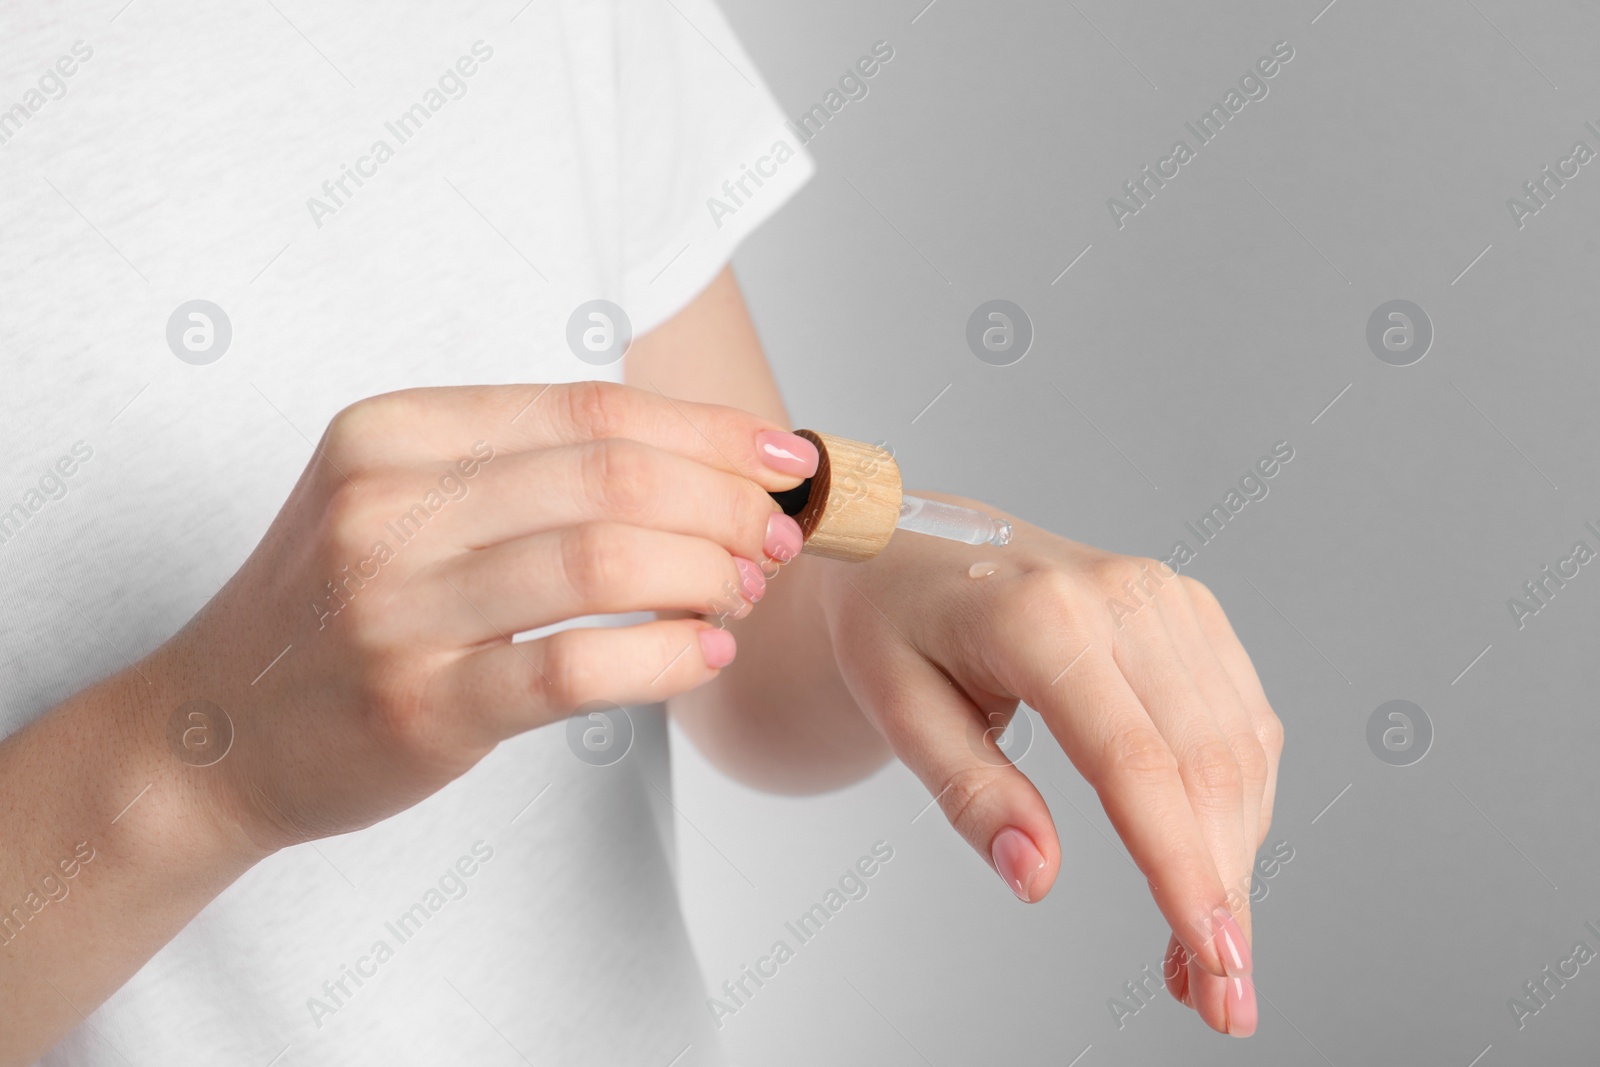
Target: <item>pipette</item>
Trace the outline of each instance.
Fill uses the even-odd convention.
[[[896,528],[973,545],[1005,546],[1012,540],[1012,527],[1009,522],[995,519],[978,510],[903,494]]]

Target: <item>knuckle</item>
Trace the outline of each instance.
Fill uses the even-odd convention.
[[[1219,600],[1209,588],[1197,580],[1186,576],[1181,576],[1196,617],[1203,632],[1213,641],[1237,644],[1231,625]]]
[[[567,712],[598,696],[602,681],[593,658],[589,653],[589,645],[585,635],[580,631],[560,631],[544,640],[544,652],[542,670],[547,701],[558,711]]]
[[[415,753],[429,751],[440,743],[439,723],[430,706],[410,680],[412,672],[376,652],[369,656],[362,667],[354,671],[352,679],[359,706],[367,709],[368,715],[386,740],[403,751]]]
[[[1256,721],[1256,736],[1263,750],[1275,759],[1281,755],[1284,743],[1284,726],[1276,714],[1269,710]]]
[[[1105,744],[1105,762],[1108,769],[1141,780],[1151,780],[1176,776],[1179,772],[1177,757],[1153,725],[1143,724],[1125,727],[1114,733]]]
[[[1268,778],[1268,757],[1264,747],[1254,734],[1241,734],[1232,740],[1230,747],[1242,781],[1258,786]]]
[[[733,534],[735,544],[756,550],[764,543],[768,521],[773,512],[772,499],[755,483],[745,482],[732,493],[728,502],[729,520],[729,529]]]
[[[592,499],[599,502],[606,514],[619,519],[636,519],[648,512],[659,491],[658,471],[650,451],[646,446],[624,439],[609,439],[595,442],[588,447],[584,460],[586,486]]]
[[[389,393],[360,399],[345,407],[332,417],[325,432],[321,451],[339,467],[346,470],[357,465],[375,442],[389,435],[397,421],[396,410],[406,404],[402,393]]]
[[[1113,593],[1123,592],[1125,584],[1136,582],[1141,575],[1140,560],[1136,558],[1109,554],[1092,564],[1092,573],[1097,583],[1101,588]]]
[[[1219,739],[1210,739],[1196,745],[1181,762],[1182,774],[1191,794],[1202,801],[1233,802],[1243,796],[1243,776],[1233,750],[1226,742]]]
[[[952,773],[943,785],[937,801],[948,821],[963,837],[975,842],[981,842],[986,827],[982,820],[983,800],[1000,781],[1006,769],[987,766],[963,766]]]
[[[1163,562],[1143,557],[1108,556],[1091,565],[1089,575],[1096,591],[1104,600],[1104,610],[1109,608],[1119,630],[1129,619],[1139,619],[1147,624],[1155,615],[1146,615],[1143,609],[1156,600],[1175,578],[1174,574]]]
[[[1082,590],[1070,575],[1059,569],[1052,567],[1030,572],[999,590],[994,599],[996,621],[1007,647],[1032,647],[1044,635],[1058,636],[1063,630],[1079,630],[1083,612]]]
[[[384,502],[386,495],[381,483],[365,477],[355,481],[343,479],[329,490],[323,508],[324,535],[330,547],[343,556],[365,551],[371,547],[377,530],[381,527]]]
[[[1145,557],[1138,557],[1130,561],[1135,576],[1131,580],[1137,589],[1147,598],[1152,598],[1160,591],[1181,578],[1162,561]]]
[[[1169,568],[1165,562],[1151,557],[1134,557],[1131,561],[1135,569],[1141,576],[1152,575],[1164,582],[1174,580],[1179,576]]]
[[[614,383],[598,381],[583,381],[564,386],[564,393],[568,417],[575,428],[583,435],[595,439],[605,439],[624,435],[630,412],[634,408],[632,393],[624,386]]]
[[[581,602],[593,606],[612,602],[617,599],[630,575],[635,573],[628,540],[617,525],[597,522],[577,525],[563,531],[560,547],[563,572],[569,587]]]
[[[1207,612],[1221,612],[1220,602],[1212,590],[1201,581],[1188,575],[1180,575],[1179,579],[1185,589],[1197,605]]]
[[[1080,594],[1078,585],[1069,574],[1059,568],[1051,567],[1033,572],[1018,586],[1022,595],[1046,610],[1061,612],[1076,602]]]
[[[363,432],[372,426],[382,405],[382,397],[368,397],[356,401],[339,410],[330,421],[326,433],[331,443],[344,443],[362,438]]]

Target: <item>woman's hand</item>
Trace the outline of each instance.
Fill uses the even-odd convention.
[[[571,629],[513,646],[512,634],[590,614],[658,610],[743,615],[765,590],[759,560],[791,557],[800,545],[799,527],[778,511],[766,491],[793,487],[815,468],[814,448],[766,421],[735,409],[690,403],[619,385],[585,384],[415,390],[360,401],[336,416],[297,486],[255,552],[211,603],[144,666],[168,708],[203,699],[224,710],[235,732],[227,755],[203,776],[206,805],[262,851],[364,827],[423,799],[466,771],[503,738],[556,721],[592,699],[623,703],[661,700],[707,682],[735,657],[733,635],[699,618],[662,619],[632,626]]]
[[[1051,888],[1060,865],[1060,847],[1048,808],[1036,787],[993,746],[1020,699],[1039,712],[1077,769],[1093,785],[1173,932],[1165,966],[1169,989],[1217,1030],[1244,1037],[1256,1029],[1256,1006],[1251,972],[1249,896],[1254,855],[1269,827],[1283,733],[1247,655],[1210,590],[1158,562],[1107,554],[1013,519],[1015,538],[1007,548],[973,548],[925,537],[897,535],[883,554],[867,564],[828,567],[821,586],[834,652],[851,695],[934,796],[951,823],[1024,901],[1038,901]],[[974,579],[968,567],[983,559],[995,562],[994,574]]]

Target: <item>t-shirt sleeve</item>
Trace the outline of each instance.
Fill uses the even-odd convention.
[[[704,288],[729,260],[740,241],[780,207],[812,176],[814,165],[714,0],[642,0],[632,6],[621,40],[618,71],[621,112],[622,284],[635,334],[645,333],[676,313]]]

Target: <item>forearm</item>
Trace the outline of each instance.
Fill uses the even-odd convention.
[[[0,1006],[0,1067],[31,1063],[127,980],[211,900],[261,856],[247,842],[232,839],[207,812],[205,770],[185,764],[166,745],[166,720],[186,695],[168,690],[149,661],[141,668],[151,681],[127,670],[71,699],[0,744]]]

